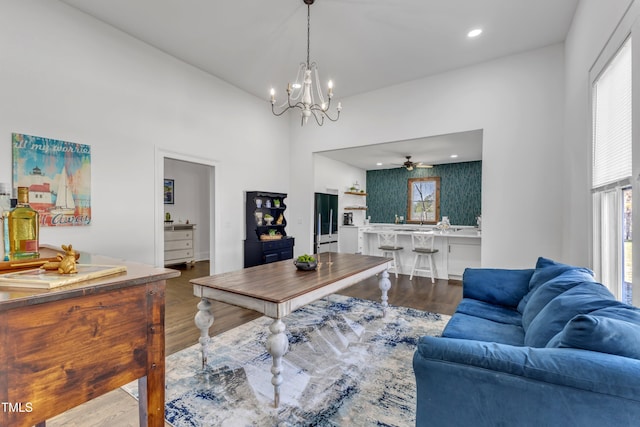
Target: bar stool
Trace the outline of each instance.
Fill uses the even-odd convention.
[[[435,283],[434,270],[433,255],[438,252],[438,249],[434,249],[435,234],[432,232],[416,232],[411,234],[412,240],[412,250],[415,254],[414,259],[413,266],[411,271],[409,280],[412,280],[414,273],[418,271],[430,273],[432,283]],[[419,260],[422,256],[428,258],[429,268],[418,268]]]
[[[398,277],[398,262],[396,254],[399,251],[403,250],[403,247],[397,245],[397,233],[393,232],[378,232],[378,248],[383,252],[383,256],[388,257],[392,257],[393,261],[391,267],[394,271],[396,279]]]

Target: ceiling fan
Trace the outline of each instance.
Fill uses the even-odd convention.
[[[434,166],[424,164],[421,162],[412,162],[411,160],[411,156],[406,156],[406,161],[401,165],[404,167],[409,171],[411,171],[415,168],[431,168]]]

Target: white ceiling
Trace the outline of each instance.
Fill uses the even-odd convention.
[[[318,63],[323,84],[331,78],[334,82],[334,100],[462,67],[518,52],[562,42],[569,28],[578,0],[317,0],[311,7],[311,60]],[[294,80],[298,64],[306,60],[306,44],[307,6],[299,0],[60,0],[65,3],[133,36],[181,60],[267,101],[271,86],[282,94],[288,82]],[[401,164],[405,155],[413,155],[413,160],[430,161],[430,154],[419,151],[420,139],[418,144],[394,153]],[[467,39],[466,33],[477,26],[485,30],[479,38]]]
[[[385,169],[401,167],[406,160],[405,156],[411,156],[411,162],[420,163],[427,165],[434,165],[482,160],[482,129],[452,134],[400,141],[321,152],[317,154],[367,170]],[[453,159],[451,155],[458,155]]]

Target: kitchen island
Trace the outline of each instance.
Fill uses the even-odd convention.
[[[404,248],[398,254],[399,274],[409,274],[412,267],[414,256],[411,245],[411,234],[418,232],[432,232],[436,235],[434,248],[439,250],[434,256],[435,270],[435,278],[460,280],[466,267],[481,267],[481,232],[477,227],[452,225],[448,231],[437,230],[434,225],[400,224],[387,224],[377,223],[364,226],[345,226],[341,227],[341,234],[340,251],[361,253],[367,255],[379,255],[383,253],[378,249],[378,239],[377,234],[382,231],[392,231],[398,233],[398,245]],[[426,274],[418,272],[418,277]]]

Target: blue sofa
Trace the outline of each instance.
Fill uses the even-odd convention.
[[[416,426],[640,426],[640,309],[618,302],[604,286],[596,282],[590,270],[539,258],[535,269],[519,270],[493,269],[466,269],[463,278],[463,298],[440,337],[421,337],[414,355],[413,364],[417,387]]]

